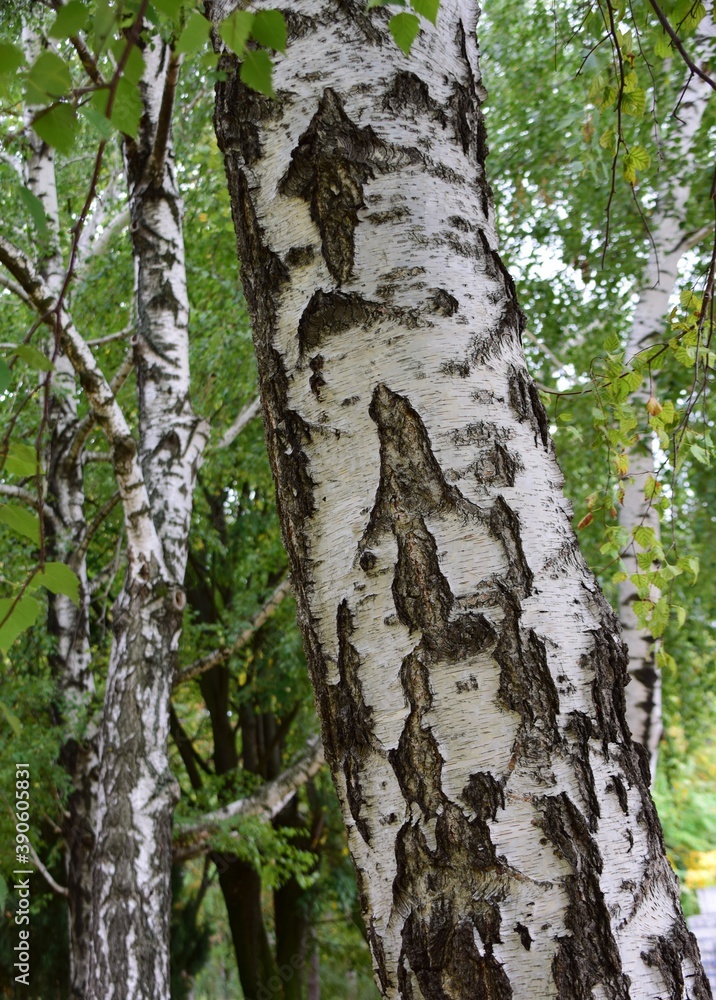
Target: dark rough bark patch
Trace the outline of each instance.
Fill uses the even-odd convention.
[[[587,822],[591,832],[596,832],[601,812],[595,786],[594,775],[590,762],[590,752],[589,741],[592,735],[592,727],[590,719],[581,712],[571,712],[566,730],[574,739],[573,745],[576,752],[572,751],[571,758],[579,790],[584,799],[587,806]]]
[[[620,952],[612,932],[610,915],[599,882],[603,867],[602,859],[589,831],[590,822],[564,793],[557,796],[544,797],[538,804],[543,814],[538,823],[558,853],[570,866],[572,873],[563,882],[569,901],[564,922],[571,935],[560,940],[552,965],[552,972],[559,1000],[591,1000],[593,987],[599,982],[609,1000],[630,1000],[629,981],[622,970]]]
[[[440,570],[436,542],[428,531],[422,517],[418,515],[409,518],[409,523],[404,526],[409,530],[396,530],[398,554],[392,590],[398,617],[411,631],[422,630],[428,632],[439,629],[445,625],[454,601],[448,582]]]
[[[515,927],[515,931],[519,936],[522,944],[525,950],[529,951],[533,940],[529,932],[529,929],[524,925],[518,922]]]
[[[427,114],[444,128],[448,125],[448,117],[443,107],[431,97],[427,84],[414,73],[401,71],[395,75],[382,101],[383,109],[395,114],[418,113]]]
[[[659,968],[667,987],[669,1000],[681,1000],[685,995],[685,983],[682,968],[683,959],[689,960],[698,971],[689,984],[689,995],[695,1000],[711,1000],[712,994],[710,984],[702,969],[698,946],[694,937],[683,924],[674,926],[669,936],[659,937],[654,947],[647,952],[642,952],[642,958],[647,965]]]
[[[345,600],[337,608],[337,632],[339,644],[338,667],[340,680],[338,684],[326,684],[324,688],[326,713],[324,723],[326,735],[326,753],[331,763],[342,770],[345,777],[348,804],[357,828],[364,840],[370,843],[370,831],[365,817],[361,815],[361,808],[364,800],[361,785],[361,778],[367,757],[375,750],[372,732],[372,712],[365,702],[361,683],[359,679],[360,657],[350,640],[353,629],[352,615]]]
[[[292,247],[287,253],[285,259],[286,266],[290,268],[294,268],[306,265],[312,262],[315,256],[315,251],[311,245]]]
[[[524,633],[519,624],[520,612],[517,600],[503,590],[502,605],[504,616],[501,634],[493,654],[500,667],[500,681],[498,697],[503,705],[520,716],[521,722],[517,741],[525,754],[538,767],[540,761],[549,762],[550,752],[560,741],[557,719],[559,708],[559,697],[549,669],[543,644],[531,629]]]
[[[539,439],[545,449],[550,449],[549,422],[537,389],[526,370],[513,367],[510,372],[509,383],[509,403],[515,415],[520,422],[528,421],[533,429],[535,437],[535,444]]]
[[[309,383],[311,390],[318,399],[320,399],[320,389],[327,383],[323,376],[322,371],[325,358],[319,354],[311,359],[310,366],[312,373]]]
[[[437,288],[430,300],[430,305],[435,313],[448,317],[452,316],[459,310],[459,304],[457,299],[445,289]]]
[[[368,327],[380,314],[381,306],[357,295],[346,294],[341,292],[325,292],[319,288],[312,296],[301,315],[298,326],[299,347],[302,355],[319,347],[326,335],[336,335],[358,327]]]
[[[490,510],[489,521],[493,536],[501,540],[509,568],[508,578],[515,594],[522,598],[527,597],[531,592],[534,578],[525,557],[521,541],[519,517],[509,506],[500,494],[495,500]]]
[[[220,57],[219,70],[226,74],[226,78],[215,87],[216,102],[215,106],[214,123],[220,148],[225,156],[238,155],[243,166],[250,166],[261,158],[262,152],[260,137],[262,124],[281,114],[280,104],[241,83],[238,72],[238,61],[235,55],[226,52]]]
[[[331,275],[339,284],[350,279],[354,261],[354,233],[358,223],[358,210],[365,207],[363,192],[366,182],[389,165],[406,158],[410,154],[394,150],[381,140],[370,126],[359,128],[346,114],[341,100],[332,89],[326,88],[313,118],[293,151],[290,166],[279,184],[279,192],[285,196],[301,198],[309,204],[311,216],[321,235],[323,255]]]
[[[462,791],[462,798],[475,813],[480,821],[495,820],[498,809],[505,807],[504,786],[504,781],[496,779],[492,774],[485,772],[478,772],[470,776],[469,782]]]
[[[611,782],[607,784],[606,791],[613,790],[617,797],[620,807],[625,816],[629,814],[628,795],[623,781],[619,775],[611,775]]]

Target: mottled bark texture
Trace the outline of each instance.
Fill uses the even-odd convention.
[[[253,320],[266,434],[295,594],[326,747],[347,823],[378,984],[385,997],[411,999],[645,1000],[710,996],[694,943],[686,929],[649,792],[647,758],[632,744],[624,717],[625,657],[617,622],[578,552],[542,406],[525,367],[514,287],[497,254],[491,194],[487,181],[474,4],[447,0],[405,59],[390,39],[384,9],[366,14],[358,0],[310,0],[288,6],[289,50],[275,62],[276,101],[265,100],[241,86],[231,56],[221,61],[228,78],[217,86],[216,129],[226,162],[245,292]],[[216,18],[231,9],[227,2],[214,4]]]
[[[179,66],[166,45],[156,38],[144,48],[145,70],[141,85],[144,108],[138,139],[124,141],[136,279],[137,331],[133,339],[138,390],[139,442],[127,441],[129,452],[139,458],[145,505],[133,516],[123,495],[128,524],[128,569],[124,588],[113,609],[114,631],[100,737],[100,768],[96,826],[89,996],[93,1000],[170,1000],[169,956],[170,878],[172,857],[171,824],[179,787],[170,770],[168,753],[169,711],[185,597],[183,586],[193,489],[208,429],[193,413],[189,399],[188,308],[180,200],[175,177],[170,131],[173,98]],[[115,452],[115,469],[120,478],[122,458]],[[145,530],[132,534],[131,527],[144,520]]]

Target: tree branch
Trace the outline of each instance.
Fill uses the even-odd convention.
[[[130,568],[137,558],[142,562],[152,554],[162,569],[164,564],[162,548],[152,519],[148,495],[137,453],[137,445],[113,390],[104,375],[90,348],[76,329],[66,312],[60,310],[56,318],[61,344],[79,378],[89,404],[112,449],[115,473],[125,512]],[[54,315],[52,309],[54,297],[25,255],[0,235],[0,260],[25,290],[43,320],[55,330]]]
[[[88,346],[93,347],[101,346],[124,338],[134,332],[135,328],[135,324],[131,324],[121,330],[109,335],[103,337],[92,339],[87,341]]]
[[[226,430],[215,447],[222,448],[229,446],[236,438],[244,428],[260,411],[260,399],[258,396],[241,410],[233,424]]]
[[[307,750],[297,761],[276,778],[266,783],[252,795],[204,815],[199,820],[177,825],[175,832],[174,861],[178,862],[200,855],[210,849],[210,836],[226,823],[249,817],[262,817],[269,820],[278,815],[296,793],[321,768],[325,760],[322,745],[318,736],[308,741]]]
[[[181,684],[223,663],[242,648],[247,645],[252,637],[274,612],[290,591],[290,581],[286,579],[279,584],[268,600],[251,620],[249,625],[239,636],[231,646],[219,648],[207,656],[196,660],[177,674],[174,683],[175,688]]]
[[[662,27],[671,40],[674,46],[681,56],[684,62],[691,72],[699,77],[716,91],[716,81],[700,69],[700,68],[687,53],[677,33],[670,23],[664,12],[655,0],[649,0],[650,4],[656,15]]]
[[[47,883],[55,893],[65,898],[69,897],[69,892],[67,888],[57,883],[47,869],[40,859],[31,843],[29,843],[30,852],[33,858],[33,862],[44,878]]]
[[[32,306],[32,304],[29,298],[25,292],[20,286],[3,275],[0,275],[0,286],[9,290],[27,305]]]
[[[86,555],[92,538],[120,500],[120,494],[117,492],[104,503],[84,532],[77,548],[72,554],[70,561],[70,568],[76,571],[81,564]]]

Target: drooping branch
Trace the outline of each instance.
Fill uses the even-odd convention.
[[[233,655],[246,646],[252,637],[263,625],[278,607],[290,591],[290,582],[286,579],[280,583],[271,596],[252,619],[247,627],[230,646],[221,647],[205,657],[196,660],[177,674],[174,684],[175,688],[179,685],[225,662]]]
[[[318,736],[308,742],[306,752],[292,765],[276,778],[268,782],[252,795],[206,814],[196,821],[178,825],[175,834],[174,861],[179,862],[199,855],[210,849],[210,837],[224,824],[250,817],[263,817],[268,820],[278,815],[298,790],[324,765],[323,747]]]
[[[655,0],[649,0],[650,4],[656,15],[662,27],[671,40],[676,50],[678,51],[689,70],[705,82],[711,87],[716,90],[716,81],[701,69],[688,54],[678,34],[672,26],[663,10]]]
[[[163,566],[161,550],[151,516],[148,497],[138,456],[136,443],[112,387],[105,377],[90,348],[76,329],[66,312],[61,311],[58,321],[61,343],[81,383],[95,419],[104,432],[111,447],[120,495],[125,509],[130,566],[138,559],[143,562],[152,553]],[[54,297],[25,254],[0,235],[0,261],[23,287],[44,322],[54,328],[55,318],[52,308]]]
[[[260,410],[260,400],[258,396],[244,407],[240,412],[235,420],[221,437],[217,444],[218,448],[229,447],[251,420],[259,414]]]
[[[66,887],[58,884],[41,860],[30,842],[29,846],[35,867],[39,870],[46,882],[54,893],[64,898],[69,898],[69,891]]]

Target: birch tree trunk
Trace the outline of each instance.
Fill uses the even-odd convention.
[[[712,87],[691,73],[680,95],[677,114],[679,123],[672,149],[668,150],[668,166],[662,170],[665,176],[656,210],[650,222],[651,250],[628,340],[626,356],[629,360],[664,336],[680,258],[694,245],[694,235],[687,227],[687,211],[697,138]],[[626,689],[627,719],[633,738],[648,750],[652,777],[656,768],[658,747],[662,732],[661,707],[661,677],[656,661],[657,645],[651,635],[639,628],[633,606],[638,597],[637,589],[629,577],[639,572],[636,543],[632,542],[623,558],[628,578],[619,585],[620,618],[624,640],[628,648],[630,682]],[[629,479],[625,485],[624,501],[619,511],[619,521],[630,533],[640,525],[653,529],[658,540],[660,532],[659,516],[644,492],[648,476],[656,477],[652,433],[647,433],[629,455]],[[704,63],[713,45],[714,23],[708,13],[700,25],[695,45]],[[646,406],[649,396],[657,396],[654,376],[631,399],[641,423],[646,422]]]
[[[170,127],[179,64],[166,44],[157,39],[143,51],[146,67],[142,83],[144,112],[137,141],[124,140],[130,196],[131,229],[135,261],[138,328],[133,340],[138,389],[140,440],[126,442],[127,456],[115,448],[115,469],[129,458],[140,461],[135,487],[142,500],[134,514],[127,512],[129,565],[124,588],[114,607],[114,631],[101,730],[91,954],[92,965],[88,996],[93,1000],[170,1000],[169,937],[172,814],[179,788],[170,770],[168,753],[169,707],[185,598],[183,584],[194,483],[208,431],[193,413],[189,398],[188,324],[189,316],[181,223],[182,207],[175,179]]]
[[[87,973],[86,957],[92,884],[91,858],[96,767],[96,729],[91,716],[95,686],[91,666],[89,627],[89,594],[86,562],[82,542],[86,530],[84,480],[81,455],[74,446],[80,422],[77,405],[78,394],[75,371],[65,352],[60,349],[55,358],[48,409],[49,441],[47,452],[47,506],[52,515],[47,524],[47,550],[50,558],[70,565],[79,578],[79,600],[77,605],[65,595],[49,593],[49,631],[56,641],[50,658],[53,675],[57,678],[61,712],[67,736],[60,755],[73,787],[68,800],[63,829],[67,886],[69,962],[71,996],[82,996]],[[60,296],[66,271],[60,245],[60,225],[53,151],[28,127],[27,134],[30,154],[26,162],[26,185],[44,206],[48,229],[47,252],[39,267],[42,277],[55,300]],[[27,27],[22,32],[29,63],[40,54],[38,35]],[[48,357],[56,355],[53,341],[47,343]]]
[[[585,1000],[710,997],[694,941],[686,928],[648,787],[647,757],[631,742],[624,714],[625,657],[617,622],[578,552],[542,406],[524,365],[514,287],[497,254],[492,201],[484,170],[485,142],[473,3],[447,0],[405,59],[388,37],[386,11],[364,14],[362,3],[310,0],[288,7],[289,46],[274,68],[275,103],[246,91],[226,55],[227,81],[217,84],[216,128],[225,159],[246,295],[252,315],[269,456],[326,751],[342,803],[378,982],[385,998],[458,1000],[477,997]],[[230,11],[232,3],[211,4],[216,20]]]

